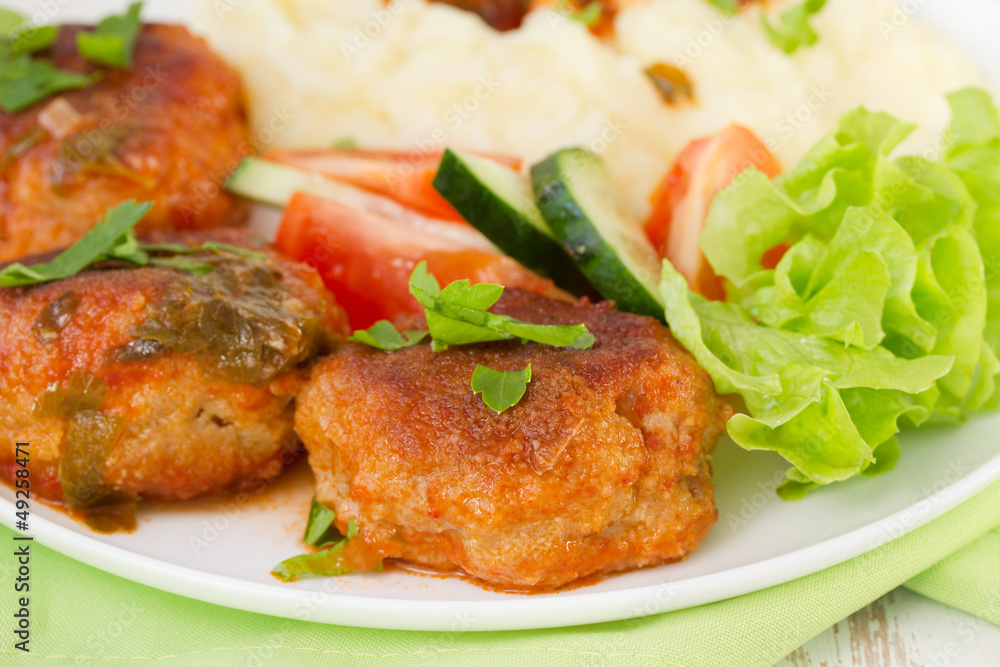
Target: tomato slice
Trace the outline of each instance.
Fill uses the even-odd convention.
[[[684,149],[654,195],[652,212],[645,225],[647,235],[662,257],[669,259],[679,273],[685,276],[692,290],[712,299],[725,299],[723,281],[717,277],[703,255],[698,243],[714,197],[748,167],[754,167],[771,178],[781,173],[781,166],[763,143],[747,128],[733,124],[715,135],[694,141]]]
[[[433,218],[455,222],[464,222],[463,218],[436,190],[432,184],[442,157],[443,152],[409,152],[371,151],[349,149],[321,151],[273,151],[265,155],[267,159],[324,175],[329,178],[342,181],[383,195]],[[489,156],[497,161],[520,169],[520,159]]]
[[[286,207],[275,244],[285,254],[314,266],[346,312],[354,329],[365,328],[382,319],[393,320],[403,314],[418,314],[422,309],[409,293],[409,278],[417,263],[426,259],[429,269],[443,285],[462,279],[475,283],[490,282],[546,294],[553,293],[553,283],[523,267],[514,260],[500,253],[480,234],[472,228],[426,218],[420,221],[391,217],[368,210],[355,209],[340,202],[298,192]]]

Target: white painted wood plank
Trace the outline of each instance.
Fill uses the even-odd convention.
[[[1000,667],[1000,628],[979,619],[926,598],[903,588],[898,588],[808,642],[778,663],[777,667]]]

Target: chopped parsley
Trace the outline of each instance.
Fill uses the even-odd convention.
[[[262,253],[221,243],[209,242],[193,247],[177,244],[151,244],[140,241],[134,236],[133,228],[150,210],[152,203],[129,200],[107,211],[104,217],[80,240],[49,262],[26,266],[20,263],[9,264],[0,273],[0,287],[29,286],[69,278],[102,261],[115,260],[139,266],[163,266],[186,271],[198,275],[212,270],[212,265],[189,255],[206,252],[231,254],[248,259],[261,259],[265,257]]]
[[[505,371],[496,370],[482,365],[477,365],[473,374],[471,385],[474,393],[481,394],[486,405],[498,413],[502,413],[519,402],[525,393],[531,378],[531,364],[523,370]]]
[[[305,543],[315,547],[322,547],[338,541],[340,537],[333,525],[337,513],[321,503],[314,497],[311,502],[310,511],[303,539]]]
[[[7,113],[15,113],[28,108],[55,94],[92,85],[102,77],[100,71],[88,74],[59,69],[49,59],[30,55],[48,48],[55,42],[59,32],[58,26],[34,26],[22,14],[0,8],[0,109]],[[93,31],[77,32],[77,49],[84,58],[91,62],[105,67],[124,68],[130,67],[141,24],[139,18],[142,2],[135,2],[123,14],[109,16],[102,20]]]
[[[107,211],[105,215],[83,238],[49,262],[26,266],[20,263],[10,264],[0,272],[0,287],[24,286],[64,279],[75,275],[94,263],[109,259],[124,259],[138,251],[134,236],[130,235],[132,229],[150,210],[152,203],[139,203],[129,200]]]
[[[762,21],[769,38],[775,46],[788,54],[793,53],[801,47],[813,45],[819,40],[819,36],[809,23],[809,19],[823,9],[827,0],[804,0],[802,3],[780,14],[777,24],[773,24],[766,15],[762,15]]]
[[[82,56],[95,64],[117,68],[127,68],[131,66],[134,49],[141,24],[139,17],[143,2],[135,2],[122,14],[109,16],[100,21],[93,32],[79,32],[76,37],[77,47]]]
[[[48,59],[32,58],[26,54],[17,56],[5,54],[0,57],[0,109],[7,113],[15,113],[30,107],[52,95],[68,90],[87,87],[97,81],[101,76],[97,73],[87,75],[58,69]]]
[[[354,518],[350,519],[345,535],[341,536],[333,526],[337,513],[313,498],[303,540],[311,546],[320,547],[319,551],[292,557],[281,562],[271,572],[283,581],[290,582],[303,575],[330,576],[339,576],[356,570],[347,563],[345,550],[350,541],[357,537],[359,530]],[[378,564],[375,569],[380,570],[382,565]]]
[[[557,11],[566,15],[571,19],[580,23],[590,28],[597,26],[603,14],[603,0],[593,0],[582,7],[576,7],[568,0],[561,0],[557,6]]]
[[[420,262],[411,276],[410,291],[424,309],[433,349],[440,352],[450,345],[463,345],[513,339],[576,349],[587,349],[596,341],[584,325],[537,325],[486,311],[499,300],[504,288],[500,285],[486,284],[470,285],[468,280],[455,281],[442,290],[434,276],[428,273],[426,262]]]
[[[330,148],[334,150],[353,150],[358,148],[357,142],[353,137],[347,136],[330,143]]]
[[[0,49],[12,56],[18,56],[42,50],[49,47],[55,40],[58,34],[58,28],[54,26],[33,26],[26,17],[16,12],[2,8],[0,8]]]
[[[417,345],[425,339],[429,332],[424,331],[408,331],[402,334],[387,320],[381,320],[366,330],[355,331],[349,340],[385,351],[396,351]]]
[[[434,276],[428,272],[426,262],[420,262],[411,274],[410,291],[424,309],[428,330],[400,333],[389,321],[381,320],[367,330],[355,331],[350,340],[386,351],[395,351],[417,345],[429,335],[433,351],[440,352],[454,345],[465,345],[507,340],[518,340],[574,349],[587,349],[595,343],[595,338],[584,325],[538,325],[487,312],[501,297],[504,286],[486,283],[473,285],[467,280],[456,281],[442,289]],[[526,370],[509,372],[499,371],[478,365],[472,379],[473,392],[483,395],[484,402],[497,412],[502,412],[516,404],[524,394],[531,376],[529,366]]]

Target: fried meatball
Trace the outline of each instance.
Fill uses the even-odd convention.
[[[217,492],[244,481],[275,476],[298,443],[293,431],[293,396],[301,365],[329,346],[331,335],[346,332],[346,317],[311,267],[281,258],[240,229],[186,235],[189,244],[211,239],[263,249],[264,259],[209,254],[189,256],[213,268],[201,276],[168,267],[93,269],[59,282],[0,290],[0,475],[11,481],[17,442],[29,442],[32,492],[80,509],[109,496],[174,501]]]
[[[457,568],[499,586],[533,589],[555,588],[585,576],[656,564],[685,556],[705,535],[717,517],[710,478],[709,454],[732,409],[715,395],[710,378],[674,340],[667,329],[650,318],[617,312],[608,304],[564,303],[509,288],[491,311],[537,324],[586,324],[597,340],[589,350],[560,349],[531,343],[507,342],[450,348],[435,354],[427,343],[391,354],[349,343],[315,366],[297,404],[295,421],[317,479],[317,498],[336,510],[340,530],[353,518],[367,547],[381,555],[444,569]],[[533,376],[520,403],[500,414],[493,411],[469,387],[477,363],[499,370],[523,370],[530,362]]]
[[[132,66],[128,70],[100,69],[100,80],[90,87],[63,93],[16,114],[0,114],[0,262],[70,245],[83,235],[109,207],[127,199],[156,202],[152,210],[136,230],[141,233],[155,229],[190,230],[242,223],[248,212],[247,205],[218,187],[243,155],[251,152],[243,96],[238,75],[208,48],[202,39],[192,36],[183,26],[146,24],[138,37]],[[75,37],[81,26],[63,26],[49,54],[57,67],[76,72],[94,72],[99,69],[79,56]]]

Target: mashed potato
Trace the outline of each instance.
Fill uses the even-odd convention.
[[[595,38],[580,24],[552,11],[534,11],[519,30],[500,34],[469,13],[420,0],[350,0],[234,0],[199,4],[198,26],[215,48],[243,72],[259,142],[288,147],[316,147],[350,136],[363,146],[431,151],[450,146],[523,156],[529,164],[561,146],[581,145],[602,154],[635,215],[646,215],[652,190],[686,142],[737,121],[755,130],[785,165],[791,165],[848,110],[862,104],[921,124],[908,148],[933,151],[949,113],[942,93],[983,82],[968,56],[887,0],[832,0],[814,20],[821,42],[788,56],[770,44],[756,8],[731,18],[723,16],[705,0],[652,0],[632,3],[617,16],[614,35],[605,41]],[[643,72],[644,67],[661,62],[680,66],[694,81],[697,103],[675,108],[665,105]]]

